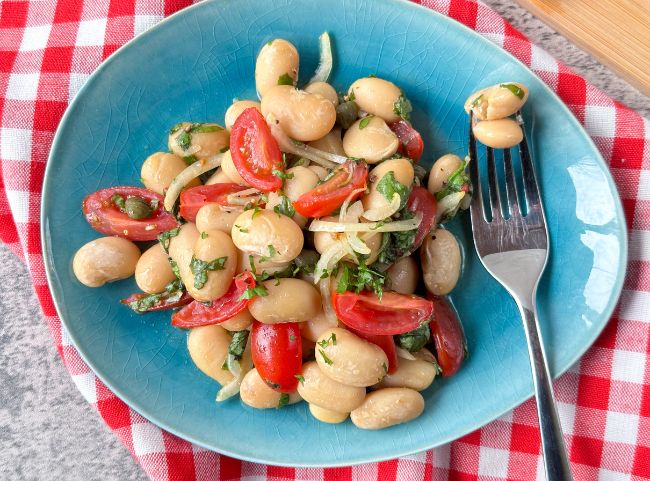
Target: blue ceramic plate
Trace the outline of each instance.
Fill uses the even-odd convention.
[[[112,185],[138,185],[141,162],[151,153],[165,149],[168,128],[181,120],[223,122],[223,114],[234,97],[254,98],[254,61],[260,46],[274,36],[291,40],[301,53],[301,79],[308,79],[317,65],[319,33],[329,30],[334,40],[335,67],[331,81],[341,90],[360,77],[375,73],[402,86],[415,107],[413,122],[425,138],[427,163],[448,151],[465,155],[467,119],[462,102],[478,87],[513,79],[530,86],[530,98],[524,112],[541,183],[551,238],[551,258],[538,294],[542,330],[555,376],[569,368],[595,340],[611,314],[621,288],[626,260],[626,234],[621,206],[609,172],[592,142],[558,98],[517,60],[460,24],[412,3],[390,0],[329,0],[326,7],[318,0],[234,0],[203,2],[165,20],[114,54],[93,74],[69,108],[57,132],[47,169],[43,193],[42,234],[48,277],[58,312],[77,349],[100,378],[123,400],[154,423],[190,441],[235,457],[270,464],[300,466],[333,466],[375,461],[412,453],[451,441],[481,426],[532,396],[532,385],[523,330],[512,299],[486,272],[474,253],[467,214],[451,226],[464,248],[464,273],[452,297],[465,327],[470,355],[463,369],[452,379],[438,380],[425,392],[426,410],[416,421],[381,431],[361,431],[348,422],[331,426],[314,421],[304,403],[279,410],[254,411],[236,399],[217,405],[214,400],[218,385],[195,369],[187,353],[185,332],[170,327],[169,313],[138,316],[116,302],[137,289],[132,279],[91,290],[80,285],[71,274],[71,258],[81,245],[99,236],[85,222],[80,207],[85,194]]]

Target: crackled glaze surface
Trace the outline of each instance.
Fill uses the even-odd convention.
[[[139,412],[167,429],[197,443],[240,458],[285,465],[343,465],[395,457],[447,442],[480,426],[532,395],[525,339],[513,300],[486,272],[474,254],[468,216],[450,226],[465,248],[464,274],[452,297],[464,324],[471,354],[464,369],[454,378],[437,382],[424,393],[428,407],[417,421],[378,432],[359,431],[349,423],[328,426],[311,419],[305,403],[280,410],[255,411],[235,401],[215,406],[216,384],[195,369],[185,349],[186,333],[170,327],[168,314],[134,315],[116,302],[137,288],[131,280],[90,291],[75,281],[69,264],[77,247],[98,236],[86,224],[80,212],[81,201],[87,192],[117,184],[137,184],[142,160],[153,151],[166,149],[166,130],[179,120],[220,121],[232,98],[254,96],[253,69],[256,52],[265,41],[278,36],[288,38],[300,48],[302,80],[309,78],[317,61],[317,35],[326,29],[333,35],[336,64],[332,82],[341,89],[360,76],[376,73],[401,85],[415,106],[413,120],[425,139],[428,162],[445,152],[466,153],[466,118],[461,105],[475,88],[509,78],[529,84],[532,96],[524,111],[541,182],[551,240],[549,264],[539,289],[539,312],[553,373],[564,372],[594,340],[608,319],[621,286],[626,255],[624,223],[619,201],[609,175],[593,144],[555,96],[518,62],[477,35],[446,18],[412,4],[387,0],[330,0],[326,9],[319,1],[206,1],[161,23],[116,54],[95,73],[73,103],[60,126],[51,155],[44,190],[42,228],[48,274],[57,307],[75,345],[94,370],[121,397]]]

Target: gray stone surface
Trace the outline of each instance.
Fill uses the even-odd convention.
[[[145,476],[130,455],[77,390],[67,373],[55,349],[48,329],[42,317],[25,266],[4,247],[0,245],[0,276],[4,293],[0,298],[0,444],[0,479],[8,481],[21,480],[65,480],[70,481],[107,480],[145,480]],[[487,0],[489,4],[538,44],[572,67],[614,98],[650,117],[650,99],[642,95],[606,68],[510,0]]]

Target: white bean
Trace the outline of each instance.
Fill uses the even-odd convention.
[[[383,119],[377,116],[370,116],[358,120],[347,130],[343,138],[342,144],[345,152],[348,157],[354,157],[363,159],[370,164],[374,164],[393,155],[397,151],[399,144],[398,138],[395,134],[387,125]]]
[[[436,295],[446,295],[454,288],[460,276],[461,262],[461,256],[459,244],[453,234],[444,229],[437,229],[433,233],[426,236],[424,240],[420,251],[424,281],[427,288],[430,292]]]
[[[345,421],[348,417],[350,413],[342,413],[323,408],[314,404],[309,403],[309,410],[313,417],[322,422],[330,424],[338,424]]]
[[[509,148],[518,144],[523,140],[523,132],[519,124],[514,120],[507,118],[505,119],[481,121],[473,125],[473,133],[478,140],[487,146],[495,148]]]
[[[269,90],[274,87],[288,81],[294,86],[298,78],[299,64],[299,55],[297,50],[293,44],[283,39],[273,39],[263,46],[256,60],[255,73],[256,88],[259,96],[264,97]]]
[[[257,369],[253,368],[243,378],[240,388],[240,397],[243,403],[251,407],[258,409],[265,409],[278,408],[282,394],[270,388],[264,381],[258,373]],[[291,392],[289,396],[288,404],[294,404],[303,400],[297,392]]]
[[[354,93],[354,99],[360,109],[383,118],[387,122],[392,122],[399,119],[399,115],[394,112],[395,105],[401,94],[399,87],[389,81],[376,77],[369,77],[356,80],[351,86],[349,90],[349,95]]]
[[[458,169],[462,165],[462,160],[456,154],[445,154],[436,160],[433,165],[429,174],[428,186],[427,187],[430,193],[434,195],[444,188],[450,175]]]
[[[236,218],[231,231],[232,239],[237,248],[250,254],[267,257],[271,261],[275,263],[289,262],[299,255],[303,248],[304,238],[301,228],[290,218],[284,215],[267,210],[250,209],[245,211]]]
[[[350,416],[354,425],[362,429],[380,429],[410,421],[416,418],[423,412],[425,403],[421,394],[414,390],[406,388],[385,388],[373,392],[367,395],[363,403],[357,408],[351,412]]]
[[[302,376],[304,380],[298,383],[298,392],[305,401],[323,408],[337,412],[348,413],[362,404],[364,400],[366,391],[365,388],[345,385],[330,378],[323,373],[316,362],[312,361],[302,365]]]
[[[135,272],[135,277],[136,283],[141,290],[147,293],[152,294],[159,293],[165,290],[165,286],[174,280],[176,277],[168,260],[168,255],[163,249],[159,242],[145,251],[141,256],[136,265]]]
[[[271,324],[286,322],[304,322],[316,316],[322,308],[321,297],[317,289],[311,284],[300,279],[290,278],[266,280],[262,284],[266,289],[268,295],[255,297],[248,306],[253,317],[262,323]]]
[[[78,280],[83,284],[89,287],[100,287],[106,283],[127,278],[134,274],[138,260],[141,254],[137,246],[128,240],[118,237],[102,237],[89,242],[80,248],[75,255],[73,261],[73,271]]]

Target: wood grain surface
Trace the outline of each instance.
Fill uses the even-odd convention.
[[[650,0],[517,0],[518,3],[572,41],[591,54],[645,94],[650,96]]]

